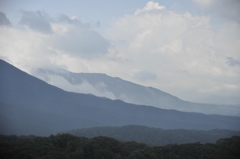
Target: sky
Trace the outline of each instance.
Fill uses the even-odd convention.
[[[113,1],[107,0],[80,0],[76,1],[72,0],[63,1],[55,0],[50,1],[44,0],[39,1],[33,0],[0,0],[0,58],[35,76],[37,69],[64,69],[72,72],[99,73],[104,73],[110,76],[117,77],[142,85],[154,87],[188,101],[204,103],[229,104],[240,104],[240,0],[235,0],[164,0],[149,1],[145,0],[117,0]]]

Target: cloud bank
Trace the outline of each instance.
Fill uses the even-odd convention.
[[[136,71],[135,66],[141,70],[150,70],[158,75],[158,83],[156,86],[173,94],[184,87],[186,91],[178,97],[185,99],[188,96],[192,96],[192,99],[198,100],[196,96],[191,95],[192,93],[197,94],[202,97],[213,96],[223,96],[231,94],[236,97],[240,92],[239,82],[240,77],[238,68],[228,67],[231,65],[226,65],[226,56],[230,56],[235,59],[239,59],[240,41],[240,25],[234,21],[229,21],[217,27],[213,25],[209,16],[196,16],[186,12],[181,14],[165,9],[165,12],[144,12],[140,14],[128,15],[118,18],[112,27],[108,31],[108,36],[115,42],[118,55],[130,61],[130,67],[133,75]],[[225,87],[225,85],[235,85],[234,91],[229,87]],[[152,82],[141,82],[141,84],[151,83]],[[229,63],[233,64],[233,60]],[[146,8],[149,8],[147,3]],[[234,64],[238,62],[234,61]]]
[[[1,58],[32,74],[39,68],[60,68],[74,72],[104,73],[115,77],[119,77],[142,85],[155,87],[189,101],[193,101],[202,102],[206,101],[216,103],[222,97],[234,97],[231,99],[237,99],[238,94],[240,94],[240,69],[239,64],[240,56],[239,52],[240,48],[240,37],[239,10],[236,9],[239,3],[235,1],[229,1],[229,3],[223,0],[219,1],[210,0],[200,1],[195,0],[194,2],[200,9],[203,14],[193,14],[189,12],[184,12],[178,13],[156,2],[150,1],[144,7],[136,9],[131,13],[115,18],[109,28],[101,35],[97,30],[90,22],[83,22],[78,16],[62,14],[54,18],[46,12],[40,11],[33,11],[23,10],[19,13],[21,16],[17,24],[10,27],[5,27],[11,25],[10,21],[4,13],[0,13],[0,46],[1,50],[0,57]],[[219,23],[213,22],[216,17],[220,17],[224,20]],[[216,96],[213,101],[206,98],[211,96]],[[239,101],[233,100],[227,103],[236,103]]]

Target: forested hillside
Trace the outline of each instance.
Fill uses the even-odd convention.
[[[0,159],[9,159],[16,158],[20,159],[27,158],[25,159],[39,158],[54,159],[52,158],[65,159],[73,159],[77,158],[86,159],[99,159],[103,158],[108,159],[155,159],[165,159],[163,158],[172,159],[225,159],[229,158],[234,159],[239,159],[240,155],[239,146],[240,148],[240,137],[233,137],[226,139],[221,139],[216,142],[216,144],[209,144],[191,143],[180,145],[175,144],[173,145],[159,146],[151,147],[141,143],[133,142],[121,142],[111,138],[107,137],[96,137],[91,139],[83,137],[77,137],[72,135],[66,134],[52,136],[47,137],[25,136],[16,137],[18,136],[0,136]]]
[[[106,136],[114,138],[121,141],[134,141],[143,143],[154,146],[160,146],[170,144],[176,144],[174,143],[180,144],[197,142],[204,143],[215,143],[218,139],[222,138],[226,138],[234,136],[240,136],[240,131],[223,130],[217,129],[206,131],[200,130],[196,130],[174,129],[166,130],[159,128],[152,128],[144,126],[132,125],[127,125],[129,126],[115,127],[99,127],[87,128],[72,130],[64,132],[65,133],[69,133],[73,135],[80,136],[88,137],[90,138],[100,136]]]

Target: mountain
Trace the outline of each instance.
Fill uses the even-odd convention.
[[[194,143],[198,142],[203,143],[214,143],[218,140],[222,138],[228,138],[234,136],[240,136],[240,131],[222,130],[218,129],[206,131],[202,130],[190,130],[178,129],[164,130],[160,128],[152,128],[144,126],[132,125],[116,127],[101,127],[85,128],[67,131],[61,133],[66,133],[71,134],[77,136],[81,136],[91,138],[99,136],[105,136],[114,138],[121,141],[134,141],[147,144],[153,146],[160,146],[170,144],[175,144]]]
[[[68,92],[54,86],[50,85],[45,82],[22,71],[0,59],[0,119],[0,134],[7,134],[26,135],[30,134],[39,135],[47,135],[56,133],[60,131],[97,126],[111,126],[134,125],[141,125],[166,129],[197,129],[201,130],[220,129],[240,130],[240,117],[213,115],[207,115],[199,113],[189,113],[172,110],[161,109],[156,107],[131,104],[118,100],[112,100],[105,98],[97,97],[93,95]]]
[[[182,100],[174,96],[160,90],[151,87],[147,87],[143,86],[127,81],[121,79],[117,77],[111,77],[107,75],[98,73],[74,73],[59,69],[55,70],[49,70],[39,69],[37,74],[39,78],[44,80],[49,83],[59,87],[65,90],[70,91],[81,93],[90,93],[99,96],[106,97],[112,99],[119,99],[129,103],[154,106],[160,108],[167,109],[171,109],[188,112],[195,112],[207,114],[215,114],[235,116],[240,116],[240,106],[225,105],[203,104],[190,102]]]

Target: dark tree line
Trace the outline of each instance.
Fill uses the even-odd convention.
[[[104,159],[176,159],[227,159],[240,159],[240,137],[235,136],[230,138],[222,139],[218,140],[215,144],[211,144],[191,143],[179,145],[178,144],[174,144],[162,146],[157,146],[151,147],[141,143],[133,142],[123,142],[116,140],[112,138],[106,137],[101,136],[92,138],[80,137],[75,136],[68,134],[61,134],[57,135],[52,135],[48,137],[26,136],[8,136],[0,135],[0,159],[54,159],[52,158],[60,159]]]

